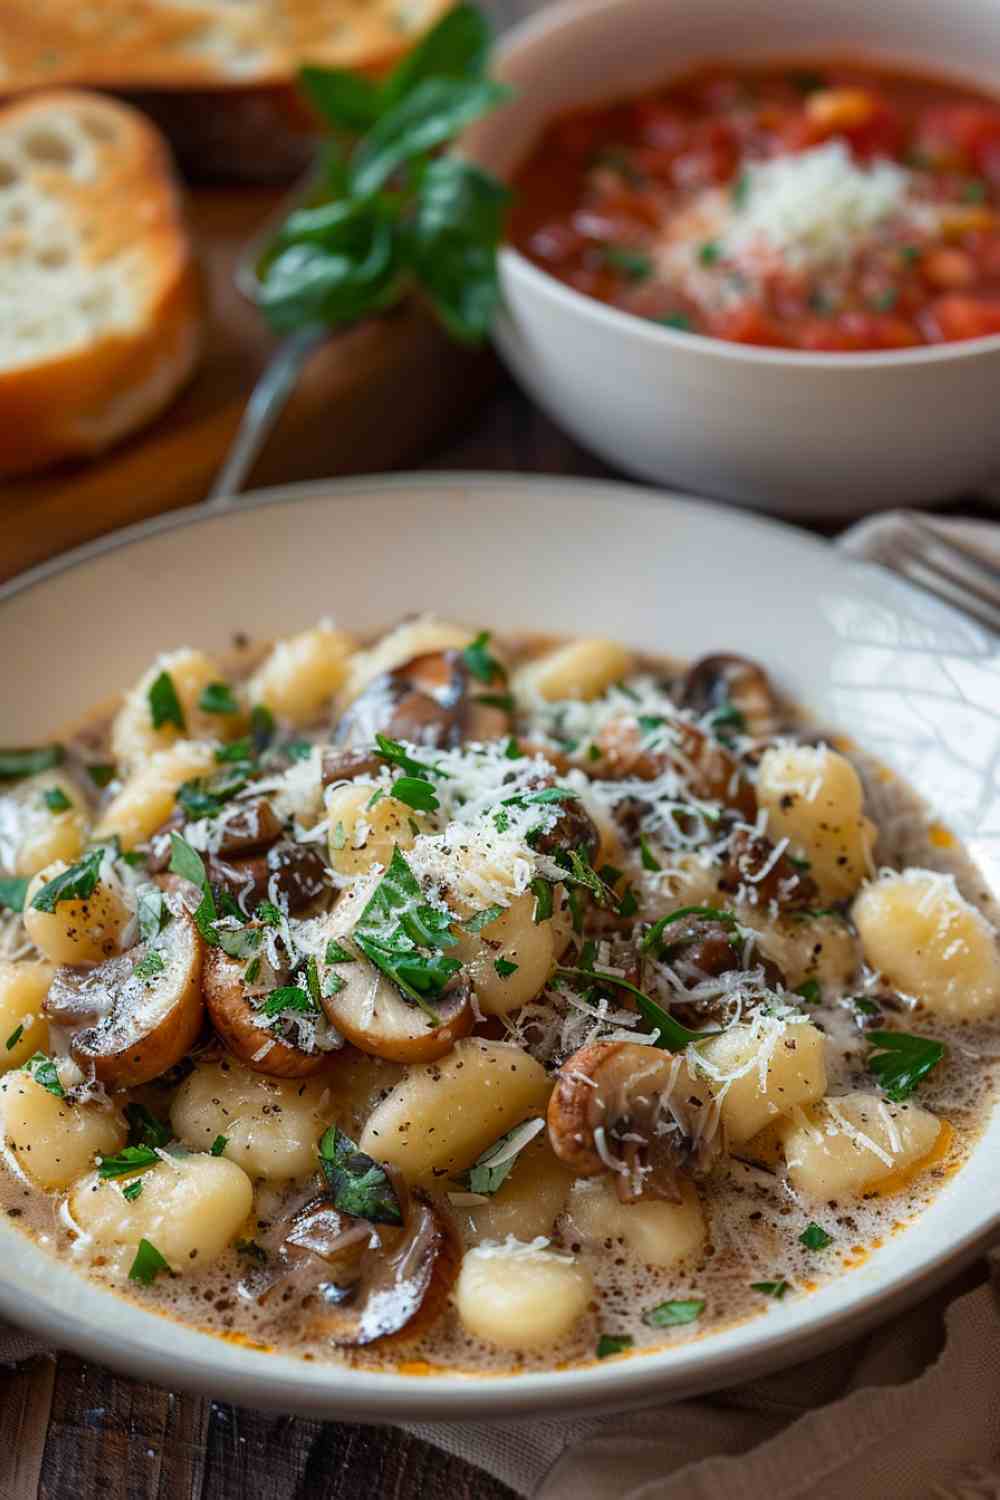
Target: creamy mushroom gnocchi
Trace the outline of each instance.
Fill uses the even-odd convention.
[[[245,646],[225,663],[185,647],[154,661],[111,717],[51,745],[0,752],[0,1206],[27,1231],[98,1281],[202,1327],[304,1355],[379,1366],[522,1369],[608,1358],[663,1345],[809,1293],[915,1215],[967,1153],[991,1106],[1000,1026],[1000,957],[989,898],[963,853],[900,783],[862,754],[797,719],[760,666],[734,655],[710,655],[686,667],[643,658],[608,640],[506,642],[447,621],[421,617],[366,645],[325,623],[258,653]]]

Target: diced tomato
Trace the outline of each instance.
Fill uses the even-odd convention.
[[[707,319],[708,331],[716,337],[744,344],[778,347],[788,346],[789,341],[787,334],[761,309],[748,303],[722,313],[712,315]]]
[[[874,95],[872,111],[862,120],[855,123],[838,122],[835,115],[829,118],[810,113],[807,107],[789,118],[782,128],[781,137],[787,150],[800,151],[834,138],[845,140],[856,158],[865,162],[876,157],[891,157],[898,154],[903,136],[902,123],[898,115],[886,101]]]
[[[803,320],[798,326],[796,340],[799,347],[812,351],[850,351],[859,352],[909,347],[921,343],[918,331],[906,320],[894,315],[859,312],[849,312],[835,318],[816,317]]]
[[[739,142],[731,126],[723,120],[700,121],[689,133],[689,144],[674,160],[672,175],[675,183],[686,188],[715,185],[727,182],[734,176],[740,156]]]
[[[922,118],[916,144],[932,161],[988,176],[993,181],[1000,183],[1000,108],[985,104],[959,103],[930,108]]]
[[[927,331],[933,341],[956,341],[1000,334],[1000,297],[986,298],[955,293],[938,297],[928,308],[926,316]]]
[[[580,111],[558,118],[549,129],[548,142],[558,152],[567,156],[586,158],[594,154],[606,137],[606,121],[604,112],[590,111]]]
[[[679,109],[666,105],[655,99],[639,99],[633,103],[634,127],[642,144],[649,147],[674,154],[682,149],[687,140],[690,124],[688,117]]]

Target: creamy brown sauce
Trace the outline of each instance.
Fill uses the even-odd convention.
[[[452,1303],[429,1331],[415,1341],[341,1351],[310,1336],[298,1300],[278,1290],[262,1304],[247,1294],[255,1264],[252,1255],[230,1249],[208,1268],[162,1277],[147,1288],[126,1280],[122,1260],[96,1250],[72,1228],[62,1194],[47,1194],[30,1186],[8,1151],[6,1169],[0,1171],[0,1206],[22,1232],[118,1294],[199,1328],[308,1358],[388,1369],[442,1367],[481,1373],[564,1366],[593,1359],[599,1336],[628,1337],[636,1350],[679,1343],[766,1311],[774,1302],[752,1284],[787,1282],[786,1298],[799,1296],[863,1263],[871,1251],[899,1232],[920,1234],[919,1215],[973,1149],[994,1105],[1000,1057],[1000,1021],[951,1023],[917,1008],[898,1021],[908,1033],[929,1035],[948,1044],[947,1059],[922,1082],[913,1100],[948,1122],[933,1152],[917,1171],[857,1196],[819,1203],[799,1199],[789,1189],[777,1147],[761,1139],[721,1161],[699,1187],[708,1229],[706,1245],[694,1258],[667,1269],[641,1264],[618,1239],[594,1245],[581,1239],[564,1213],[548,1235],[551,1250],[576,1256],[594,1275],[592,1306],[561,1342],[541,1350],[499,1350],[466,1333]],[[866,812],[879,827],[874,866],[917,866],[954,875],[963,896],[995,921],[998,913],[966,855],[903,783],[852,747],[848,756],[863,777]],[[808,1017],[826,1036],[827,1094],[876,1088],[865,1062],[869,1046],[847,998],[863,989],[860,949],[846,924],[827,920],[786,941],[843,946],[842,977],[826,985],[822,1003],[808,1005]],[[309,1195],[308,1182],[260,1183],[246,1240],[261,1240]],[[636,847],[625,852],[625,872],[643,894],[638,920],[647,921],[685,902],[684,892],[650,903],[651,878]],[[675,1328],[653,1329],[643,1320],[647,1310],[668,1300],[705,1300],[698,1320]],[[69,765],[108,758],[106,713],[74,736]],[[357,1136],[365,1121],[355,1093],[349,1105],[337,1105],[337,1070],[344,1060],[334,1052],[327,1066],[331,1094],[330,1117]],[[395,1064],[370,1062],[366,1096],[369,1106],[387,1093],[401,1072]],[[159,1117],[168,1117],[173,1087],[158,1080],[132,1091]],[[440,1200],[467,1246],[476,1243],[475,1206]],[[559,724],[548,714],[542,724],[521,723],[521,732],[568,753],[553,737]],[[832,1237],[823,1250],[807,1250],[799,1238],[814,1223]],[[11,954],[25,949],[9,918],[3,934]],[[544,1058],[547,1048],[529,1034],[524,1040]],[[114,785],[94,798],[102,806],[114,794]],[[548,1048],[554,1066],[564,1059]],[[493,1021],[488,1034],[504,1034]]]

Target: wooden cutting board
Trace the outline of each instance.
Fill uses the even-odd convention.
[[[190,198],[190,219],[204,273],[208,314],[206,349],[196,376],[172,407],[153,425],[96,461],[52,470],[24,480],[0,481],[0,580],[114,528],[203,499],[234,434],[248,394],[276,341],[259,314],[236,290],[231,279],[238,256],[255,231],[273,213],[281,195],[269,189],[228,187],[195,190]],[[335,336],[315,353],[252,476],[252,486],[395,467],[406,462],[468,415],[496,381],[496,365],[491,355],[463,350],[450,343],[425,311],[409,306]]]

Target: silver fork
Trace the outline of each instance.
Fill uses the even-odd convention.
[[[900,510],[886,513],[864,524],[847,543],[846,550],[855,556],[878,562],[1000,634],[1000,566],[975,548],[940,532],[916,512]]]

